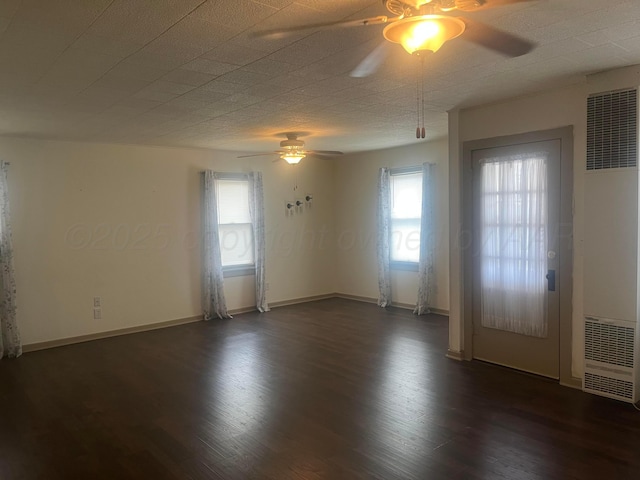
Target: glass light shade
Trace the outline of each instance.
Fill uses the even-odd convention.
[[[423,16],[409,17],[390,24],[383,30],[383,34],[386,39],[392,42],[401,44],[406,51],[411,54],[427,51],[436,52],[445,42],[458,36],[464,32],[466,25],[460,18],[438,15],[421,15]]]
[[[306,155],[302,153],[298,152],[293,152],[289,153],[286,153],[282,154],[280,158],[284,160],[289,164],[298,164]]]

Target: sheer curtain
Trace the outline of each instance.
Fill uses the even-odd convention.
[[[14,275],[12,237],[10,225],[10,214],[7,183],[7,177],[9,164],[5,162],[0,162],[0,291],[0,359],[4,356],[11,357],[17,357],[21,355],[22,349],[16,318],[16,288]]]
[[[203,269],[204,273],[203,284],[203,307],[205,320],[209,320],[215,317],[222,319],[231,317],[227,310],[224,292],[223,273],[220,246],[215,179],[215,173],[208,169],[204,174],[203,225],[203,256],[204,264]]]
[[[422,204],[420,238],[420,252],[418,276],[418,297],[416,306],[414,313],[420,315],[430,313],[430,308],[432,300],[435,279],[434,270],[434,244],[436,236],[434,230],[434,210],[433,205],[434,191],[434,182],[433,180],[435,165],[428,163],[424,163],[422,167]]]
[[[533,153],[486,159],[481,162],[481,203],[480,207],[481,237],[481,322],[483,326],[531,336],[543,337],[547,336],[547,322],[545,310],[547,235],[547,191],[546,153]]]
[[[249,174],[249,206],[253,230],[255,273],[256,304],[258,311],[262,312],[269,311],[269,307],[266,298],[265,253],[266,249],[264,215],[264,201],[262,176],[262,172],[253,172]]]
[[[378,184],[377,234],[377,249],[378,279],[379,289],[378,306],[385,307],[391,304],[390,256],[390,247],[389,243],[390,233],[390,172],[388,168],[384,167],[379,169]]]

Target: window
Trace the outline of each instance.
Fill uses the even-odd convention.
[[[400,169],[392,169],[390,173],[390,209],[391,213],[390,224],[391,237],[390,244],[391,268],[417,270],[420,254],[420,241],[422,198],[422,171],[420,166]]]
[[[216,180],[217,208],[221,257],[223,269],[225,276],[254,274],[254,247],[253,232],[249,208],[249,182],[245,175],[222,175]]]

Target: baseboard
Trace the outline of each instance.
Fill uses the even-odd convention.
[[[409,310],[413,311],[415,309],[415,305],[397,302],[393,302],[392,300],[391,305],[393,307],[400,308]]]
[[[582,379],[575,377],[571,376],[569,380],[562,380],[560,381],[560,385],[581,390],[582,390],[583,384]]]
[[[102,339],[123,335],[144,332],[196,322],[203,320],[203,315],[190,317],[151,324],[131,327],[92,334],[70,337],[56,340],[26,344],[22,346],[23,353],[33,352],[35,351],[80,343]]]
[[[337,291],[334,295],[335,298],[340,298],[344,299],[357,301],[367,303],[377,304],[377,300],[376,298],[360,296],[343,293],[339,293]]]
[[[241,307],[234,309],[229,309],[228,312],[231,316],[235,315],[257,311],[257,310],[256,306],[250,306],[246,307]]]
[[[337,294],[331,293],[329,294],[318,295],[314,296],[302,297],[269,303],[269,308],[275,308],[292,305],[328,299],[335,298]]]
[[[446,357],[453,360],[459,361],[463,361],[465,360],[464,353],[463,351],[453,351],[449,349],[447,352]]]
[[[338,298],[342,298],[361,302],[377,304],[377,300],[376,298],[360,296],[342,293],[335,293],[334,296]],[[391,306],[399,308],[408,309],[413,311],[416,305],[397,302],[392,302]],[[447,310],[435,308],[430,308],[431,313],[432,313],[449,317],[449,311]]]

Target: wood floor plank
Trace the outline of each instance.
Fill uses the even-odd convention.
[[[549,380],[477,362],[457,362],[445,358],[448,338],[447,319],[438,315],[416,316],[407,311],[336,298],[275,309],[271,312],[237,315],[234,319],[202,322],[29,353],[16,360],[0,361],[0,476],[1,480],[100,479],[268,480],[363,479],[398,480],[477,479],[541,480],[638,479],[640,475],[640,413],[627,404],[582,393]]]

